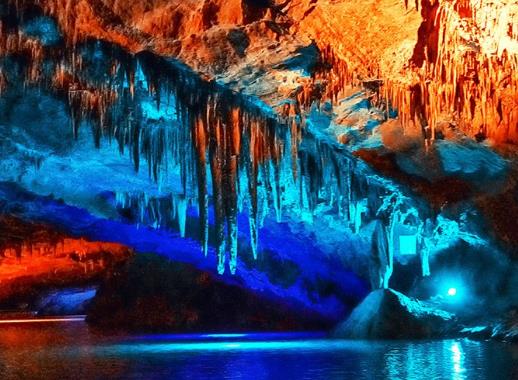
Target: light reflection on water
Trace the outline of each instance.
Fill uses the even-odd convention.
[[[119,379],[250,379],[258,380],[267,379],[428,379],[496,379],[500,380],[513,379],[513,366],[517,365],[517,347],[491,342],[475,342],[467,340],[452,340],[417,342],[375,342],[332,340],[324,339],[321,334],[230,334],[131,336],[106,336],[97,334],[82,323],[69,324],[58,323],[54,324],[42,324],[4,325],[0,330],[0,379]]]

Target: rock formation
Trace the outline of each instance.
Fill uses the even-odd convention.
[[[351,314],[348,319],[336,328],[334,335],[338,337],[352,339],[419,339],[435,337],[448,336],[455,332],[454,326],[454,316],[449,313],[419,302],[393,290],[376,290],[367,296],[362,302]]]
[[[368,0],[358,4],[351,1],[311,0],[294,1],[238,0],[169,1],[161,0],[123,0],[10,0],[0,5],[0,133],[2,137],[0,172],[6,212],[57,222],[72,221],[76,210],[51,204],[35,209],[49,193],[91,213],[91,220],[111,220],[122,231],[144,227],[132,236],[114,231],[99,232],[96,224],[65,227],[118,242],[130,242],[142,252],[163,249],[146,238],[164,233],[164,241],[181,237],[184,246],[169,254],[207,269],[197,256],[201,252],[219,274],[237,275],[248,290],[267,289],[272,298],[293,297],[293,301],[327,315],[342,312],[363,290],[344,292],[344,283],[334,280],[330,268],[337,267],[341,276],[351,269],[375,288],[394,286],[406,291],[413,287],[397,276],[399,269],[417,266],[419,276],[433,276],[445,251],[466,245],[473,251],[486,250],[500,263],[518,255],[514,214],[516,207],[516,144],[518,140],[518,5],[510,0],[428,0],[406,1]],[[299,276],[283,287],[284,277],[275,272],[261,273],[247,261],[279,249],[279,262],[295,262]],[[284,242],[300,239],[316,249],[305,258],[302,243],[296,252]],[[36,194],[33,198],[12,196],[17,185]],[[266,244],[260,232],[278,231]],[[51,215],[55,209],[65,210],[69,215]],[[321,267],[315,270],[314,255]]]
[[[48,289],[57,289],[78,286],[86,286],[97,283],[113,266],[128,259],[131,255],[131,250],[119,244],[87,241],[83,239],[76,239],[58,231],[54,228],[40,223],[26,222],[13,217],[1,216],[0,221],[0,305],[5,308],[15,308],[25,304],[30,308],[34,307],[40,297],[39,293]]]

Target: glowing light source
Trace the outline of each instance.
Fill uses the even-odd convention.
[[[463,306],[469,299],[469,288],[462,277],[456,274],[450,273],[444,273],[438,283],[437,293],[440,298],[448,305],[455,308],[459,308]]]
[[[85,322],[85,315],[80,315],[78,316],[55,317],[51,318],[38,318],[16,319],[6,319],[0,320],[0,324],[7,324],[30,323],[46,323],[69,322]]]
[[[151,342],[156,341],[169,341],[173,342],[184,341],[189,341],[193,342],[198,341],[208,342],[217,341],[231,341],[233,342],[237,340],[244,341],[250,341],[265,340],[269,341],[288,340],[301,339],[299,340],[322,339],[328,335],[324,332],[289,332],[291,333],[275,332],[268,333],[260,332],[248,332],[246,333],[222,333],[200,334],[157,334],[138,336],[131,339],[132,340]]]

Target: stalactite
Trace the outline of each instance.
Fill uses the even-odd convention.
[[[207,144],[207,136],[206,132],[207,128],[207,118],[200,117],[196,121],[195,127],[193,135],[194,145],[198,155],[196,168],[198,180],[198,205],[200,229],[200,240],[202,243],[202,250],[205,256],[207,256],[208,250],[209,226],[208,220],[209,198],[207,192],[207,180],[206,176],[207,158],[207,154],[206,150]]]
[[[421,268],[422,276],[425,277],[430,276],[431,272],[430,273],[429,257],[431,246],[430,240],[431,240],[433,236],[433,231],[434,227],[432,222],[430,219],[426,219],[426,221],[419,226],[418,234],[419,238],[418,244],[421,261]]]
[[[177,211],[178,223],[180,231],[181,237],[185,237],[186,222],[187,210],[187,201],[185,198],[181,197],[182,198],[175,198],[176,202],[176,206],[175,207]]]
[[[453,117],[460,129],[470,136],[482,134],[499,142],[518,142],[518,7],[516,3],[499,2],[495,3],[484,0],[416,0],[416,8],[423,16],[423,32],[416,45],[413,58],[398,78],[383,76],[383,68],[373,61],[358,67],[328,44],[320,44],[320,62],[312,80],[305,84],[297,96],[298,103],[307,108],[314,102],[318,104],[327,99],[336,103],[347,87],[368,86],[374,80],[382,87],[374,98],[374,103],[385,102],[388,116],[390,107],[397,109],[399,119],[403,127],[423,129],[424,137],[433,141],[436,137],[438,124],[443,120]],[[428,137],[425,130],[431,130]]]
[[[102,262],[106,252],[110,252],[115,257],[119,255],[127,257],[128,251],[126,247],[114,243],[94,242],[87,241],[83,239],[77,239],[67,238],[59,232],[46,225],[31,222],[30,223],[14,217],[4,215],[0,217],[0,230],[3,232],[0,235],[0,259],[14,259],[18,262],[24,264],[31,260],[37,260],[42,257],[47,257],[43,265],[49,265],[49,258],[60,260],[61,259],[69,259],[83,261],[87,256],[92,262],[92,264]]]
[[[209,205],[213,205],[215,218],[212,238],[218,257],[218,271],[223,274],[227,266],[234,274],[238,264],[238,212],[243,203],[247,207],[252,255],[257,258],[260,226],[272,210],[278,222],[282,219],[283,209],[290,207],[311,215],[324,203],[357,232],[362,228],[362,216],[368,220],[374,219],[380,197],[398,191],[373,175],[368,181],[354,158],[346,150],[325,141],[319,141],[305,128],[303,115],[312,105],[327,99],[337,101],[347,84],[359,85],[365,81],[328,46],[322,49],[322,66],[279,118],[267,113],[250,98],[233,92],[213,82],[207,82],[180,66],[147,52],[132,55],[106,43],[96,42],[80,43],[75,36],[70,54],[38,55],[38,59],[52,67],[50,77],[42,76],[37,80],[52,84],[48,88],[66,99],[76,135],[81,124],[91,124],[96,144],[100,145],[103,137],[117,141],[121,154],[127,150],[137,171],[146,163],[149,176],[159,184],[167,179],[167,172],[180,167],[181,189],[179,193],[164,195],[117,193],[116,202],[119,207],[133,210],[136,223],[157,228],[177,228],[182,236],[187,236],[187,214],[190,205],[197,205],[200,222],[199,235],[203,252],[207,255],[209,238]],[[150,97],[154,99],[157,110],[174,110],[174,120],[154,120],[145,117],[142,102]],[[393,86],[385,85],[391,89],[386,95],[395,104],[397,98],[416,114],[414,103],[424,101],[405,89],[404,95]],[[367,70],[374,75],[378,69],[374,64]],[[103,58],[93,62],[92,56]],[[69,22],[65,17],[60,24]],[[136,80],[142,74],[143,81]]]
[[[24,81],[26,85],[36,83],[41,79],[41,72],[42,62],[44,57],[43,48],[38,40],[27,37],[18,31],[10,32],[4,31],[1,24],[0,27],[0,57],[16,56],[25,62],[24,69]],[[5,72],[2,74],[4,86],[6,83],[6,74]]]

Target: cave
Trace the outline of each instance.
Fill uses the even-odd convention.
[[[517,375],[518,303],[518,3],[506,0],[327,1],[175,0],[4,0],[0,5],[0,370],[1,378],[205,378],[412,379],[416,378],[511,379]]]

